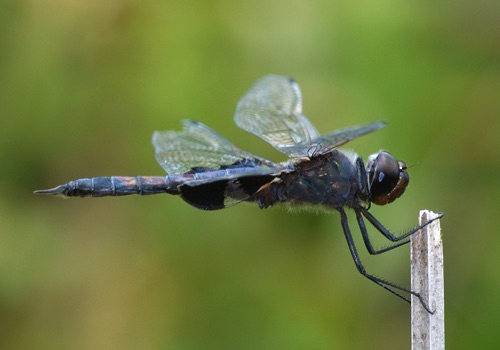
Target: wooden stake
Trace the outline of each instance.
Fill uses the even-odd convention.
[[[443,263],[443,253],[440,229],[440,220],[436,220],[411,236],[411,290],[418,292],[429,307],[433,312],[433,314],[428,313],[424,308],[418,298],[414,296],[411,297],[411,316],[412,350],[444,350],[444,286]],[[427,210],[421,210],[419,219],[420,225],[439,215]]]

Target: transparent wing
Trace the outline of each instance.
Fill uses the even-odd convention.
[[[307,155],[312,152],[321,153],[325,153],[331,150],[331,149],[339,147],[356,138],[367,134],[387,126],[387,122],[383,121],[379,121],[368,124],[341,129],[333,132],[329,134],[323,135],[309,142],[299,145],[290,147],[287,149],[289,153],[294,154]]]
[[[259,167],[278,168],[276,164],[239,149],[222,136],[210,128],[201,123],[193,121],[183,121],[183,131],[164,131],[160,132],[156,131],[153,135],[152,142],[155,149],[155,155],[156,159],[161,166],[169,175],[186,173],[194,168],[203,168],[218,169],[222,166],[228,166],[233,164],[240,163],[242,168],[250,160],[255,160],[259,163]],[[260,172],[269,172],[262,169]]]
[[[300,145],[311,141],[319,137],[319,133],[306,117],[302,113],[302,99],[300,90],[298,85],[292,78],[273,75],[262,77],[238,102],[234,118],[235,123],[241,128],[261,138],[283,153],[293,157],[304,155],[308,150],[302,151]]]

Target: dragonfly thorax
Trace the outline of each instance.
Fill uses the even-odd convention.
[[[274,204],[278,202],[288,202],[292,204],[302,204],[323,205],[335,208],[346,205],[351,206],[350,201],[355,198],[354,194],[358,187],[356,180],[357,178],[354,167],[350,157],[337,150],[333,151],[306,159],[302,159],[294,164],[294,170],[290,172],[286,172],[279,175],[278,179],[267,187],[262,189],[256,196],[261,207],[266,207]]]

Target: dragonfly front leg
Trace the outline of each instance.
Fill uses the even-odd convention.
[[[403,234],[399,236],[395,235],[385,228],[373,215],[369,213],[367,209],[360,207],[359,210],[368,221],[381,233],[388,239],[393,242],[398,242],[410,236],[428,225],[434,221],[439,219],[443,217],[444,213],[439,213],[438,216],[422,224],[415,227]],[[357,209],[355,213],[359,216]],[[405,242],[401,244],[407,244],[406,240]],[[360,221],[358,218],[358,222]]]
[[[375,249],[372,244],[370,239],[362,216],[359,210],[355,210],[357,220],[362,236],[364,242],[367,250],[371,255],[375,255],[383,253],[391,250],[406,244],[409,243],[409,240],[402,240],[392,245],[379,249]]]

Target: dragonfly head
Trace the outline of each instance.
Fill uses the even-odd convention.
[[[370,156],[366,168],[367,171],[371,197],[371,201],[378,205],[384,205],[392,202],[403,194],[409,182],[409,176],[406,170],[407,166],[404,162],[398,161],[387,151],[379,151],[379,152]]]

